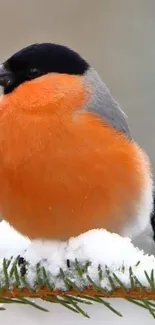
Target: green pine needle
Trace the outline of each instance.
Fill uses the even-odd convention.
[[[120,286],[122,290],[123,290],[126,294],[127,290],[121,280],[117,277],[115,273],[113,273],[113,276],[116,281]]]
[[[122,317],[122,314],[115,309],[110,305],[111,304],[106,301],[102,299],[102,304],[103,304],[109,309],[113,312],[120,317]]]
[[[102,291],[101,287],[100,287],[93,281],[89,275],[87,275],[87,278],[89,282],[92,286],[94,290],[98,291]]]
[[[130,284],[132,289],[135,289],[135,284],[133,274],[132,269],[130,266],[129,270]]]
[[[98,271],[99,281],[101,281],[103,277],[103,273],[100,263],[98,266]]]
[[[71,307],[71,306],[68,305],[68,302],[64,302],[66,301],[63,299],[59,299],[58,297],[54,296],[47,296],[49,297],[45,297],[43,300],[50,302],[58,303],[70,310],[76,313],[79,313],[76,309]]]
[[[5,280],[5,285],[4,286],[6,289],[9,288],[9,277],[7,269],[8,269],[8,264],[5,258],[3,260],[3,268]]]
[[[37,309],[42,310],[40,311],[48,312],[48,310],[38,305],[32,301],[28,299],[21,297],[20,300],[22,302],[26,303],[26,304],[36,308]]]
[[[152,270],[151,273],[151,280],[153,284],[153,290],[155,290],[155,285],[154,274],[154,270]]]
[[[154,280],[153,282],[150,275],[150,278],[148,274],[145,270],[144,272],[149,284],[150,284],[151,289],[154,290]]]
[[[75,259],[75,267],[78,274],[81,278],[83,277],[83,273],[84,273],[77,259]]]
[[[107,267],[106,268],[106,274],[107,276],[112,289],[113,290],[117,289],[116,288],[116,287],[112,278],[110,275],[110,273]]]
[[[93,303],[87,300],[80,297],[70,296],[72,295],[68,296],[74,301],[85,304],[90,305],[94,304]]]
[[[43,275],[44,283],[50,291],[51,290],[54,288],[50,285],[50,282],[49,282],[45,268],[42,266],[42,273]]]
[[[155,311],[151,306],[147,300],[148,299],[143,298],[142,300],[147,309],[153,317],[154,319],[155,317]]]
[[[85,317],[88,318],[90,318],[88,314],[84,311],[83,312],[83,308],[82,310],[75,301],[70,298],[72,297],[67,296],[65,297],[66,299],[67,300],[73,305],[75,309]]]
[[[126,299],[126,300],[137,305],[146,309],[148,308],[144,305],[142,300],[139,301],[139,300],[135,298],[131,298],[129,297],[124,299]]]

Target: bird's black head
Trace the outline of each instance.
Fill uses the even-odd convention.
[[[53,72],[57,73],[66,74],[82,75],[87,70],[89,66],[87,62],[78,54],[72,50],[64,46],[50,43],[42,43],[40,44],[34,44],[24,48],[16,53],[12,56],[4,63],[0,67],[0,86],[2,86],[5,94],[9,93],[23,82],[28,81],[49,73]]]

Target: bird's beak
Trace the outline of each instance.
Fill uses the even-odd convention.
[[[13,75],[11,71],[6,67],[4,66],[6,65],[2,64],[0,66],[0,86],[4,87],[8,86],[12,83],[13,77]]]

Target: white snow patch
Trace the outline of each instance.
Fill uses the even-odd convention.
[[[29,264],[26,277],[31,287],[33,287],[36,279],[36,265],[38,262],[45,267],[50,283],[54,285],[55,288],[65,290],[66,286],[62,278],[58,277],[59,272],[61,268],[73,282],[82,288],[88,285],[88,276],[104,289],[111,290],[111,288],[106,271],[106,266],[110,271],[110,275],[113,276],[113,272],[128,287],[130,287],[129,267],[131,266],[134,274],[141,282],[144,286],[149,287],[149,284],[144,273],[145,270],[150,276],[152,269],[155,269],[155,256],[146,254],[145,255],[144,251],[134,246],[129,238],[125,238],[113,233],[113,234],[103,229],[99,229],[91,230],[75,238],[70,238],[67,242],[44,240],[36,240],[31,243],[29,239],[22,236],[10,227],[5,221],[0,223],[0,267],[1,281],[3,282],[2,276],[3,272],[3,257],[8,258],[12,256],[16,256],[20,254]],[[75,259],[77,259],[80,265],[84,265],[88,262],[90,262],[84,274],[82,280],[75,271],[74,266]],[[102,270],[102,279],[99,278],[98,269],[99,263]],[[70,267],[66,264],[69,259]],[[118,286],[120,284],[114,283]]]
[[[28,238],[24,237],[12,228],[7,222],[3,221],[1,222],[0,223],[0,258],[4,258],[2,257],[8,258],[12,256],[16,256],[26,249],[30,243],[30,241]]]

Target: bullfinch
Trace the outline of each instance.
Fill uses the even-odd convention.
[[[0,66],[0,84],[3,88],[3,93],[0,98],[0,212],[4,219],[20,233],[32,239],[54,239],[65,240],[94,228],[103,228],[124,236],[134,237],[144,229],[150,221],[153,205],[153,185],[150,164],[148,156],[136,143],[132,137],[128,124],[126,116],[107,88],[94,68],[76,52],[65,46],[51,43],[37,43],[26,47],[14,54]]]

